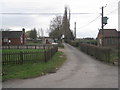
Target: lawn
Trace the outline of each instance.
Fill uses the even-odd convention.
[[[38,45],[42,44],[42,41],[28,41],[27,40],[26,45]]]
[[[29,63],[18,65],[20,64],[14,65],[16,64],[12,65],[13,64],[9,65],[3,65],[3,67],[2,67],[4,75],[3,75],[2,79],[3,81],[11,79],[19,79],[17,78],[21,79],[30,78],[44,75],[51,72],[55,72],[57,67],[58,69],[63,63],[66,59],[65,54],[64,56],[63,52],[57,52],[49,61],[45,63],[46,62],[38,63]]]

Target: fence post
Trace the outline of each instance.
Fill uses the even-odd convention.
[[[53,52],[52,48],[50,49],[51,53],[51,58],[53,56]]]
[[[43,45],[43,49],[45,50],[45,45]]]
[[[8,49],[10,49],[10,45],[8,45]]]
[[[26,45],[26,49],[28,49],[28,45]]]
[[[19,46],[17,44],[17,49],[19,49]]]
[[[58,52],[58,46],[56,46],[56,52]]]
[[[58,46],[56,46],[56,52],[58,52]]]
[[[45,49],[44,54],[45,62],[47,62],[46,53],[47,53]]]
[[[52,59],[51,58],[51,49],[48,49],[48,60]]]
[[[23,53],[24,52],[20,51],[20,64],[23,64]]]

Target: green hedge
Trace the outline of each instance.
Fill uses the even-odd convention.
[[[79,47],[80,44],[91,44],[89,45],[93,44],[91,45],[97,45],[97,41],[95,40],[81,40],[83,39],[79,40],[72,41],[66,42],[75,47]]]
[[[72,41],[70,42],[69,43],[69,44],[75,47],[79,47],[80,42],[78,41]]]
[[[81,51],[82,51],[92,56],[93,56],[98,59],[102,61],[109,62],[113,62],[113,58],[114,59],[112,55],[116,53],[114,52],[113,52],[111,48],[103,47],[99,47],[94,45],[84,44],[80,44],[80,47]]]

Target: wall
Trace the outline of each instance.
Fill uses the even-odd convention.
[[[2,45],[21,45],[21,41],[20,38],[13,38],[11,39],[7,39],[11,41],[10,43],[6,42],[2,42]],[[3,40],[3,39],[2,38],[2,40]]]
[[[14,39],[9,39],[11,40],[11,44],[9,45],[21,45],[21,41],[20,38],[12,38]]]

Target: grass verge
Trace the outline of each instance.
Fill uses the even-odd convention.
[[[2,77],[2,81],[4,81],[12,79],[22,79],[35,77],[44,75],[48,73],[56,71],[56,68],[59,68],[63,63],[66,59],[66,58],[63,52],[58,52],[50,59],[52,60],[50,60],[46,63],[42,62],[44,63],[34,63],[32,64],[28,63],[30,64],[15,65],[3,65],[2,70],[3,68],[4,75]]]

